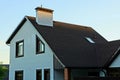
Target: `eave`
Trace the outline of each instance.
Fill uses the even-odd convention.
[[[24,24],[27,20],[25,17],[23,19],[17,27],[13,32],[6,42],[6,44],[10,44],[10,42],[14,37],[15,35]]]

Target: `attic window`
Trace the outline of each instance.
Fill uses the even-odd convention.
[[[88,41],[91,43],[95,43],[95,41],[94,41],[89,37],[85,37],[87,40]]]
[[[16,42],[16,57],[23,57],[24,55],[24,41],[23,40],[21,41]]]
[[[45,46],[43,42],[36,36],[36,53],[38,54],[46,52],[45,51]]]

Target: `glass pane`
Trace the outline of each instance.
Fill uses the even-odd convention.
[[[87,37],[85,38],[91,43],[95,43],[91,38]]]
[[[18,56],[24,55],[23,54],[23,42],[21,42],[20,44],[19,42],[18,51]]]
[[[16,56],[18,57],[23,55],[23,45],[24,47],[23,43],[24,45],[23,41],[21,42],[16,43]]]
[[[39,42],[38,46],[39,44],[38,49],[39,47],[38,51],[41,52],[41,42],[39,40]]]
[[[50,69],[45,69],[44,72],[44,80],[50,80]]]
[[[44,45],[42,41],[37,37],[36,40],[36,49],[37,55],[39,53],[43,53],[44,51]]]
[[[23,80],[23,71],[18,71],[16,72],[15,73],[15,80]]]
[[[36,80],[42,80],[42,74],[41,70],[37,70],[36,75]]]
[[[44,50],[44,46],[42,42],[40,46],[40,51],[43,52]]]

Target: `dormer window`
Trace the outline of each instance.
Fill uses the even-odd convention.
[[[95,41],[94,41],[89,37],[85,37],[87,40],[88,41],[91,43],[95,43]]]
[[[24,55],[24,41],[23,40],[21,41],[16,42],[16,57],[23,57]]]
[[[45,51],[45,46],[43,42],[36,36],[36,53],[38,54],[46,52]]]

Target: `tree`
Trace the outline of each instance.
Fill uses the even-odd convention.
[[[8,69],[8,68],[4,66],[0,66],[0,80],[3,80],[6,76]]]

